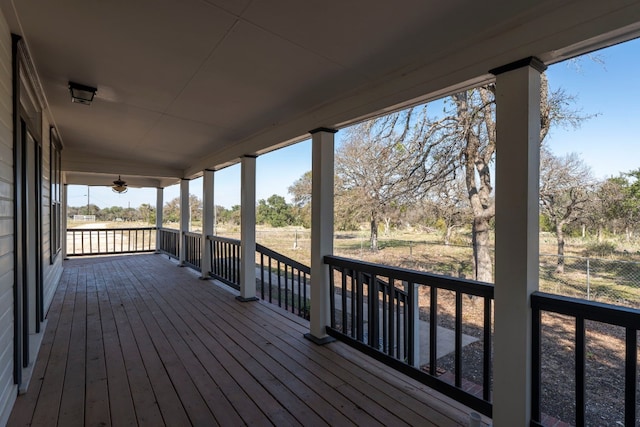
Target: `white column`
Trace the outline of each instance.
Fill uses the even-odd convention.
[[[540,73],[546,68],[537,58],[529,58],[491,71],[496,77],[496,121],[497,125],[496,170],[496,251],[495,291],[493,420],[495,426],[529,426],[531,417],[531,322],[530,295],[538,289],[539,261],[539,189]]]
[[[201,263],[201,279],[208,279],[211,268],[211,248],[206,236],[213,235],[214,229],[214,223],[215,219],[214,214],[214,170],[205,170],[203,176],[203,203],[202,226],[202,236],[201,240],[202,246],[201,252],[202,256]]]
[[[163,200],[164,192],[163,188],[157,188],[156,195],[156,229],[157,227],[156,236],[156,253],[159,253],[161,248],[161,229],[163,225],[163,207],[164,203]]]
[[[186,257],[186,250],[184,242],[184,233],[189,232],[190,220],[189,191],[189,180],[182,179],[180,183],[180,228],[179,251],[179,262],[181,266],[184,266]]]
[[[256,234],[255,230],[256,212],[256,156],[244,156],[241,161],[241,254],[240,289],[241,295],[237,298],[241,301],[252,301],[257,300],[256,293],[256,266],[255,262],[256,244]]]
[[[320,345],[334,340],[326,334],[326,326],[330,324],[330,312],[329,269],[323,260],[324,255],[333,255],[334,199],[334,138],[335,130],[320,128],[310,132],[312,136],[312,204],[311,239],[311,293],[310,332],[304,336]]]
[[[68,244],[67,235],[67,223],[68,219],[67,216],[68,210],[67,212],[68,188],[66,183],[62,187],[61,213],[61,217],[60,221],[61,225],[61,230],[57,231],[61,233],[61,238],[60,240],[62,252],[62,258],[63,260],[67,259],[67,242]]]

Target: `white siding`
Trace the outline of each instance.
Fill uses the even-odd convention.
[[[0,11],[0,300],[0,425],[5,425],[7,421],[17,394],[17,389],[13,382],[13,230],[13,135],[12,118],[11,37],[9,29],[4,17]]]

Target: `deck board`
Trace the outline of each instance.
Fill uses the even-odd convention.
[[[35,369],[36,375],[26,395],[19,395],[8,426],[37,425],[123,425],[221,425],[225,426],[314,425],[386,425],[455,426],[466,425],[469,409],[339,342],[318,346],[302,336],[308,329],[308,322],[265,302],[240,303],[236,300],[234,291],[211,281],[201,281],[189,268],[179,268],[164,256],[147,254],[115,257],[76,258],[65,263],[65,270],[48,315],[49,322]]]

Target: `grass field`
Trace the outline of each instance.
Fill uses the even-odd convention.
[[[540,289],[547,292],[640,308],[640,238],[627,242],[620,238],[611,238],[599,244],[590,239],[569,238],[565,248],[565,273],[555,273],[557,262],[555,236],[549,233],[542,233],[540,239]],[[473,278],[473,256],[469,233],[459,233],[455,239],[455,244],[444,245],[441,233],[434,231],[426,232],[406,230],[379,236],[379,250],[374,252],[369,249],[369,234],[363,231],[336,232],[334,236],[334,251],[335,255],[376,263],[441,274],[453,277]],[[310,230],[292,227],[278,228],[259,226],[255,229],[257,242],[306,265],[310,265]],[[68,222],[68,228],[99,228],[148,227],[147,223],[115,222],[88,223],[84,222]],[[218,226],[216,231],[217,235],[240,239],[239,227]],[[192,231],[199,231],[199,224],[192,224]],[[170,224],[169,228],[177,228],[177,224]]]
[[[555,273],[557,262],[555,237],[550,234],[540,234],[540,289],[547,292],[640,308],[640,240],[629,242],[612,239],[608,240],[606,245],[598,245],[590,239],[572,238],[567,241],[565,249],[565,273]],[[473,278],[473,253],[468,235],[457,238],[457,244],[444,245],[441,234],[435,232],[395,231],[388,236],[380,235],[379,240],[379,250],[374,252],[369,249],[368,232],[337,232],[334,237],[334,251],[335,255],[376,263],[430,272],[460,278]],[[310,231],[292,228],[279,228],[257,227],[256,240],[261,244],[306,265],[310,265]],[[219,227],[216,232],[222,236],[240,238],[239,230]],[[603,246],[614,250],[593,256],[593,248]]]

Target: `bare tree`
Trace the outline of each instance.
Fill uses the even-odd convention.
[[[449,183],[435,187],[431,190],[429,198],[429,205],[431,214],[436,220],[441,221],[444,225],[444,241],[445,245],[449,245],[455,229],[471,223],[471,213],[468,198],[466,192],[466,185],[463,177],[459,177]]]
[[[542,149],[540,165],[540,197],[541,209],[548,217],[555,230],[557,241],[557,250],[558,260],[556,273],[564,273],[564,249],[565,245],[564,230],[567,225],[581,218],[587,207],[594,188],[594,180],[590,169],[577,154],[573,153],[562,157],[555,156],[546,149]]]
[[[415,151],[421,154],[415,159],[412,173],[420,177],[423,188],[428,189],[438,184],[450,182],[460,174],[464,176],[468,200],[473,214],[472,233],[475,279],[488,282],[493,281],[493,267],[490,242],[491,222],[495,215],[495,202],[493,197],[492,166],[495,158],[496,144],[495,100],[495,84],[490,84],[455,94],[446,100],[443,117],[425,122],[423,136],[415,145]],[[554,125],[571,126],[578,126],[586,117],[571,108],[574,99],[560,89],[549,93],[546,77],[543,73],[541,84],[541,124],[540,137],[541,143]]]
[[[409,109],[358,124],[348,129],[343,143],[337,151],[336,160],[336,173],[340,186],[336,192],[349,195],[349,202],[352,207],[366,214],[370,227],[370,246],[372,250],[378,250],[378,223],[386,217],[390,222],[393,211],[409,200],[413,200],[419,189],[415,180],[407,171],[408,160],[414,155],[411,144],[422,131],[419,126],[425,121],[420,116],[415,121],[414,116],[423,115],[426,110]]]

